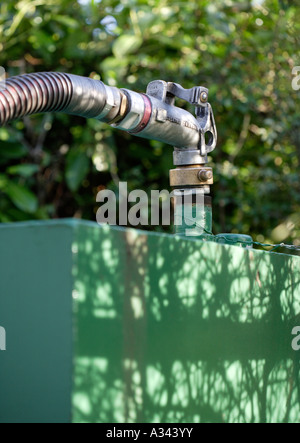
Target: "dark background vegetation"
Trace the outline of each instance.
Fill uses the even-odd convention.
[[[300,245],[300,185],[299,174],[300,152],[300,92],[292,89],[292,69],[300,64],[300,6],[298,1],[258,0],[254,1],[208,0],[171,1],[161,0],[18,0],[9,0],[0,4],[0,63],[10,75],[43,71],[61,71],[100,79],[109,85],[144,91],[151,80],[160,79],[181,83],[186,89],[199,84],[208,87],[219,134],[218,146],[209,160],[215,171],[215,184],[213,189],[214,231],[252,234],[255,240],[276,242],[285,241]],[[96,121],[57,114],[27,118],[0,130],[0,222],[69,217],[75,217],[94,220],[97,209],[96,193],[105,188],[117,190],[119,180],[128,181],[130,189],[168,189],[168,173],[172,166],[172,148],[159,142],[135,138]]]

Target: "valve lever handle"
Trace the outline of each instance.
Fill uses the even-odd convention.
[[[174,83],[169,82],[167,85],[167,92],[175,97],[182,99],[191,104],[197,107],[201,106],[202,107],[206,106],[208,99],[208,89],[204,87],[200,86],[194,87],[190,89],[184,89],[181,85]]]

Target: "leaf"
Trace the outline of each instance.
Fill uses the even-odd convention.
[[[37,173],[39,169],[38,165],[32,164],[22,164],[20,165],[12,166],[7,169],[8,174],[15,175],[19,175],[23,177],[28,178],[32,176],[36,173]]]
[[[53,21],[54,19],[56,23],[59,23],[65,26],[70,29],[76,29],[79,27],[79,23],[74,19],[66,15],[54,15],[52,18]]]
[[[38,200],[36,196],[28,189],[12,181],[7,181],[6,193],[11,200],[15,205],[17,207],[23,211],[31,214],[37,211],[38,207]]]
[[[120,58],[129,54],[131,54],[138,50],[141,46],[143,42],[143,38],[135,35],[122,35],[114,42],[112,50],[115,57]]]
[[[89,159],[84,152],[76,151],[70,151],[67,159],[66,176],[66,181],[69,188],[73,192],[77,191],[86,175],[89,169]]]
[[[0,156],[6,159],[16,159],[21,158],[27,154],[27,150],[25,147],[18,143],[2,143],[1,141],[0,146]]]
[[[9,131],[5,128],[0,128],[0,140],[3,141],[8,141],[10,138],[11,137]]]
[[[7,179],[5,175],[1,174],[0,175],[0,190],[5,189],[7,183]]]

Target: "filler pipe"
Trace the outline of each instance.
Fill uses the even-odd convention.
[[[176,83],[160,81],[151,82],[148,86],[145,94],[109,86],[100,81],[65,73],[35,73],[10,78],[5,81],[5,86],[0,88],[0,127],[12,121],[32,114],[50,112],[62,112],[87,118],[94,118],[139,137],[157,140],[172,145],[174,149],[174,164],[177,168],[170,171],[170,179],[171,185],[175,190],[175,195],[180,199],[185,190],[189,190],[193,195],[204,194],[207,208],[208,221],[211,217],[211,207],[208,196],[213,180],[212,168],[206,168],[207,154],[215,149],[217,141],[217,133],[212,109],[208,101],[208,89],[201,86],[186,90]],[[176,97],[195,106],[195,116],[185,110],[175,106]]]
[[[178,108],[167,102],[150,95],[141,94],[125,89],[120,89],[108,86],[102,82],[88,78],[62,73],[37,73],[13,77],[5,81],[5,89],[0,90],[0,126],[28,115],[47,112],[62,112],[89,118],[94,118],[107,123],[119,129],[124,130],[140,137],[155,139],[177,147],[197,150],[201,139],[198,122],[194,116],[185,110]]]

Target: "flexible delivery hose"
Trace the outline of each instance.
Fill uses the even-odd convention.
[[[105,105],[105,88],[102,82],[97,82],[91,79],[60,73],[37,73],[13,77],[7,80],[4,87],[0,91],[0,124],[1,126],[13,120],[36,113],[53,112],[63,112],[77,114],[86,117],[95,117],[100,114]]]
[[[70,103],[72,90],[72,86],[70,81],[66,75],[62,74],[43,74],[26,75],[12,78],[6,81],[5,88],[0,91],[0,121],[1,125],[13,120],[36,113],[43,112],[62,111]]]

